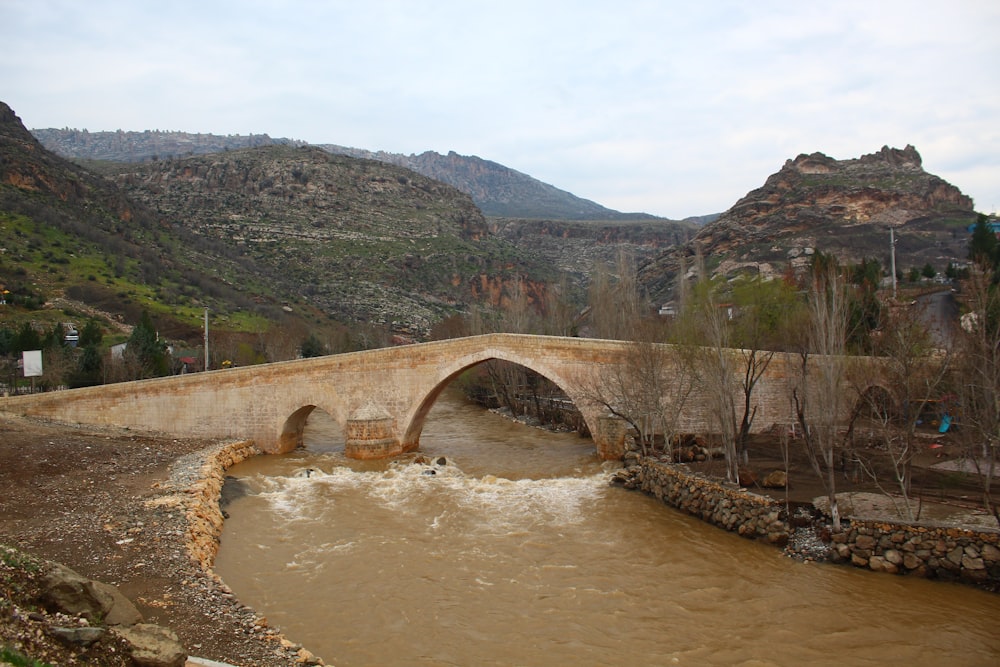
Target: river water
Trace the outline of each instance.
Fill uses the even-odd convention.
[[[343,437],[335,423],[319,411],[309,418],[305,449],[284,456],[256,457],[229,470],[245,493],[231,501],[215,568],[235,593],[291,638],[338,667],[366,665],[837,665],[1000,665],[1000,597],[962,586],[873,574],[845,567],[797,563],[771,548],[703,524],[641,494],[607,486],[610,466],[597,460],[591,441],[523,426],[473,406],[447,391],[433,408],[421,438],[422,462],[411,455],[392,462],[359,462],[343,458]]]

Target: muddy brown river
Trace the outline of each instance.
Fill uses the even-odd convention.
[[[242,601],[264,615],[287,636],[336,666],[519,665],[523,666],[584,665],[1000,665],[1000,597],[963,586],[873,574],[846,567],[797,563],[774,549],[710,527],[638,493],[607,486],[611,465],[597,460],[591,441],[523,426],[473,406],[447,391],[434,407],[420,441],[426,464],[409,456],[393,462],[358,462],[343,458],[343,434],[324,413],[315,412],[306,431],[306,448],[288,455],[256,458],[230,469],[244,494],[230,502],[216,570]]]

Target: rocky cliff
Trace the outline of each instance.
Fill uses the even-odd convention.
[[[921,157],[913,145],[902,149],[883,147],[880,151],[854,159],[837,160],[818,152],[788,160],[782,168],[711,223],[702,228],[691,241],[660,255],[643,268],[641,278],[653,294],[665,299],[672,289],[683,258],[691,268],[695,255],[700,252],[709,271],[729,275],[744,271],[771,275],[802,268],[815,250],[832,253],[845,263],[873,257],[889,267],[890,227],[897,237],[897,268],[930,264],[942,272],[949,261],[965,260],[967,238],[965,228],[974,218],[973,201],[953,185],[923,170]]]

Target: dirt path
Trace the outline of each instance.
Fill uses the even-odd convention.
[[[961,448],[947,437],[928,431],[921,434],[919,448],[912,465],[910,504],[916,520],[997,529],[997,521],[981,508],[982,490],[977,476],[959,473],[963,468]],[[864,467],[846,458],[835,480],[842,515],[900,520],[905,518],[905,512],[899,511],[904,503],[884,453],[873,446],[858,445],[853,457],[865,461]],[[781,500],[787,500],[794,505],[813,504],[824,510],[828,504],[825,488],[813,470],[801,441],[792,440],[789,444],[788,489],[766,489],[754,484],[753,480],[762,481],[770,471],[786,469],[779,438],[767,436],[754,436],[749,446],[746,486],[756,492]],[[707,462],[689,465],[692,469],[718,476],[726,475],[722,459]],[[868,470],[874,470],[878,479],[873,479]]]

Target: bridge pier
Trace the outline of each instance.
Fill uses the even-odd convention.
[[[609,415],[598,417],[597,423],[598,427],[597,432],[592,434],[599,456],[605,460],[619,460],[623,458],[625,451],[625,440],[629,425],[621,418]]]
[[[374,459],[390,457],[403,453],[405,449],[395,435],[395,420],[385,413],[376,411],[370,408],[346,421],[345,436],[345,454],[348,458],[361,459]]]

